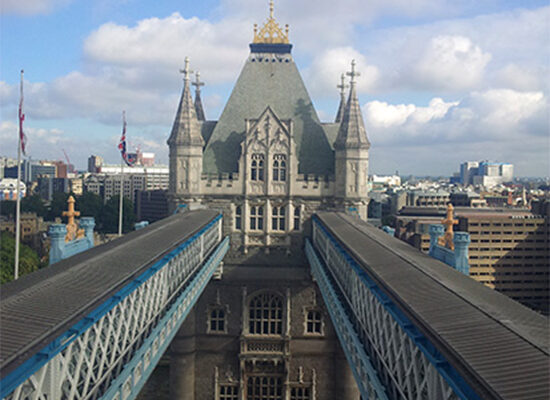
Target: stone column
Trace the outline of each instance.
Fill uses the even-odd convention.
[[[465,232],[455,232],[453,240],[454,246],[455,265],[455,269],[464,274],[469,276],[469,269],[468,248],[470,241],[470,237],[469,233]]]
[[[81,228],[85,230],[85,236],[89,243],[89,248],[91,248],[95,245],[94,240],[94,234],[93,230],[95,226],[95,221],[93,217],[82,217],[79,224]]]
[[[338,395],[338,399],[343,400],[360,400],[360,393],[351,369],[341,349],[335,354],[336,392]]]
[[[438,238],[444,235],[444,229],[443,225],[439,224],[434,224],[429,226],[430,244],[430,248],[429,255],[433,257],[434,249],[435,247],[438,243]]]
[[[170,399],[177,400],[195,400],[195,353],[196,349],[195,342],[195,311],[192,309],[173,341],[170,348],[171,352],[170,363]]]
[[[65,238],[67,231],[65,224],[53,224],[49,226],[48,234],[50,237],[50,250],[49,257],[50,265],[55,263],[63,259],[63,256],[65,244]]]

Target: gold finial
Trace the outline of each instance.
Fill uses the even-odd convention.
[[[441,223],[446,226],[446,231],[444,236],[440,240],[439,244],[444,246],[454,251],[454,247],[453,238],[454,238],[453,225],[459,224],[457,219],[453,219],[453,211],[454,209],[451,203],[449,203],[447,208],[447,212],[446,219],[442,220]]]
[[[278,44],[289,44],[288,33],[289,35],[288,25],[285,26],[285,30],[284,32],[275,20],[274,15],[274,5],[273,0],[270,0],[269,7],[269,17],[267,21],[263,26],[258,33],[257,24],[254,25],[254,38],[253,43]]]
[[[68,216],[68,221],[66,229],[67,229],[67,233],[65,239],[66,243],[77,238],[80,238],[84,236],[84,230],[82,229],[79,230],[75,221],[75,216],[80,216],[80,212],[74,210],[75,200],[73,196],[69,196],[68,201],[67,199],[68,205],[68,210],[62,212],[62,216]]]

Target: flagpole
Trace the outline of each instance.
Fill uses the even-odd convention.
[[[119,217],[118,232],[118,236],[122,236],[122,232],[123,210],[123,190],[124,178],[123,171],[124,159],[122,153],[121,156],[121,174],[120,185],[119,206]],[[125,123],[126,125],[125,116],[125,111],[123,111],[123,133],[125,130]]]
[[[23,90],[23,77],[25,71],[21,70],[20,93],[19,118],[19,128],[18,151],[17,165],[18,165],[17,173],[16,194],[16,207],[15,252],[14,277],[14,280],[17,280],[19,275],[19,261],[20,239],[20,192],[21,170],[21,149],[22,143],[21,141],[23,133],[22,130],[22,120]]]

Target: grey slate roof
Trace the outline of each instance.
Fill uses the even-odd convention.
[[[269,105],[280,120],[292,119],[294,124],[293,129],[296,146],[296,152],[299,164],[297,172],[312,174],[331,174],[334,167],[334,155],[300,75],[290,53],[282,54],[252,53],[245,64],[219,120],[205,149],[203,159],[203,171],[207,173],[236,172],[241,151],[240,144],[245,136],[245,119],[256,119]]]

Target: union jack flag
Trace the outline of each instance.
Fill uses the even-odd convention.
[[[118,149],[121,151],[121,155],[123,159],[128,166],[132,166],[135,162],[135,160],[131,160],[128,156],[127,150],[126,147],[126,128],[125,111],[123,111],[123,126],[122,135],[120,141],[118,145]]]

